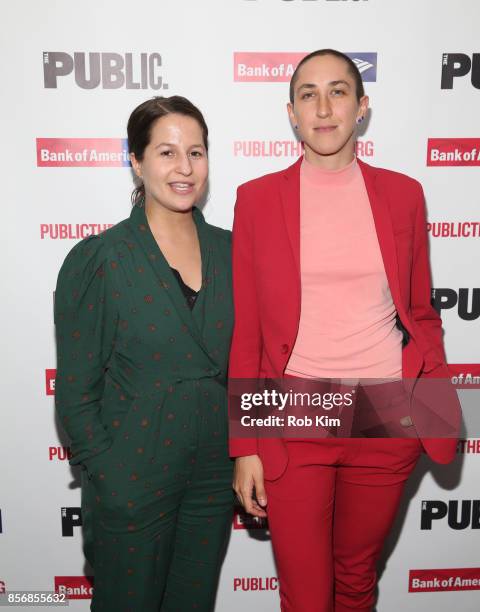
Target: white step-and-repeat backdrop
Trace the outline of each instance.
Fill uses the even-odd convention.
[[[250,178],[291,165],[301,152],[287,120],[288,79],[299,57],[317,48],[332,47],[348,53],[360,67],[372,108],[358,140],[358,155],[366,162],[404,172],[422,181],[427,200],[435,301],[444,322],[446,347],[454,383],[461,384],[461,401],[473,408],[479,403],[480,391],[471,388],[480,375],[479,186],[480,146],[480,4],[475,0],[298,0],[85,0],[81,2],[18,0],[1,6],[1,150],[3,174],[2,275],[4,390],[0,427],[1,480],[0,497],[0,591],[33,590],[69,592],[72,610],[88,610],[91,590],[82,553],[79,476],[68,466],[69,443],[54,419],[55,353],[52,298],[58,270],[67,252],[84,236],[101,231],[129,215],[132,178],[126,151],[126,122],[135,105],[154,95],[185,94],[204,111],[211,133],[209,200],[204,211],[209,222],[231,228],[236,186]],[[480,441],[477,432],[460,443],[456,462],[446,468],[422,461],[409,483],[404,503],[384,555],[379,584],[378,611],[473,612],[480,609]],[[267,528],[236,515],[222,573],[216,611],[279,610],[278,588]],[[292,514],[288,528],[296,530],[296,517]]]

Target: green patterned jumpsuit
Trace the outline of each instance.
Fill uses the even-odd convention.
[[[56,409],[63,426],[71,438],[72,465],[82,464],[82,513],[85,556],[94,569],[94,593],[91,610],[114,612],[213,611],[218,576],[231,523],[233,496],[231,487],[232,469],[227,447],[226,373],[233,318],[231,294],[231,232],[207,224],[198,208],[193,210],[202,256],[202,287],[191,311],[179,284],[150,231],[143,207],[134,206],[130,217],[102,234],[82,240],[68,255],[59,274],[55,298],[57,350]]]

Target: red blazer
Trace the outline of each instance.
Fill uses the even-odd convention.
[[[296,339],[299,324],[301,300],[300,267],[300,159],[288,168],[250,181],[238,187],[233,230],[233,271],[235,322],[229,364],[229,378],[282,378]],[[393,301],[400,319],[411,338],[402,351],[403,378],[434,377],[449,378],[443,346],[441,318],[431,305],[431,287],[424,199],[421,185],[415,180],[400,173],[373,167],[358,160],[369,198],[379,243]],[[230,456],[260,454],[266,477],[272,479],[281,475],[288,461],[286,446],[281,439],[248,439],[230,438]],[[455,456],[456,439],[422,439],[425,450],[436,462],[447,463]],[[455,393],[450,409],[459,415],[460,407]]]

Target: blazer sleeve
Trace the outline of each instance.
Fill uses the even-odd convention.
[[[411,280],[411,307],[412,317],[417,327],[420,331],[423,344],[425,363],[424,370],[427,372],[441,364],[445,365],[446,360],[443,343],[443,334],[441,317],[431,304],[431,277],[429,259],[425,201],[422,187],[418,184],[415,226],[414,231],[414,244]]]
[[[253,207],[256,203],[249,197],[246,186],[240,186],[237,191],[237,198],[235,206],[232,240],[233,294],[235,320],[229,362],[229,379],[257,379],[259,375],[262,344],[259,310],[257,298],[255,276],[255,260],[254,228]],[[231,457],[257,454],[257,438],[234,438],[230,436],[229,447]]]
[[[113,347],[118,317],[112,306],[112,299],[107,293],[107,264],[102,236],[91,236],[75,246],[65,260],[59,273],[55,295],[55,313],[57,360],[57,371],[55,385],[55,403],[57,415],[71,440],[72,457],[69,464],[87,464],[95,456],[109,448],[111,440],[100,419],[105,372]]]

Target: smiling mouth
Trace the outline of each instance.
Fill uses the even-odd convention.
[[[179,194],[184,195],[192,193],[194,188],[194,184],[192,183],[180,182],[171,182],[173,183],[169,183],[169,185],[175,193]]]

